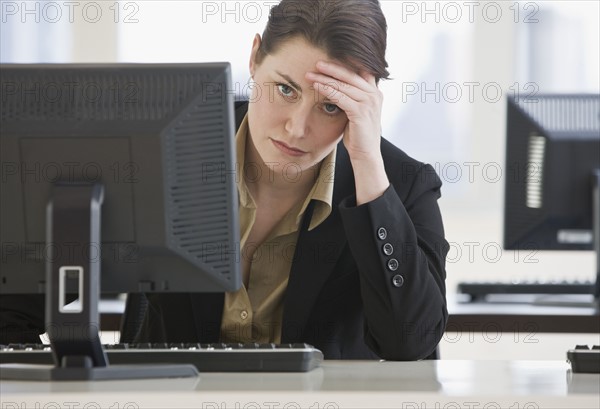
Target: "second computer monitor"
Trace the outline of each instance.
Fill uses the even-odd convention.
[[[598,211],[598,203],[593,204],[593,196],[600,169],[600,95],[539,95],[532,98],[508,98],[504,225],[504,246],[508,249],[557,250],[593,250],[594,211]]]

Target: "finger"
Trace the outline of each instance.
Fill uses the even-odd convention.
[[[357,109],[358,102],[344,93],[335,88],[323,83],[315,82],[313,86],[317,92],[323,96],[331,103],[336,105],[348,115],[349,115]]]
[[[359,89],[354,86],[347,83],[342,82],[331,77],[323,75],[318,73],[308,72],[305,77],[310,81],[314,83],[318,83],[326,85],[345,94],[349,97],[357,101],[363,101],[367,99],[365,95],[365,91]]]
[[[362,90],[367,91],[371,88],[371,84],[361,76],[341,65],[329,62],[319,61],[316,65],[317,69],[322,73],[346,83],[350,84]]]

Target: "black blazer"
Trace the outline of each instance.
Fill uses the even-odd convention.
[[[441,183],[433,168],[413,159],[382,138],[381,148],[386,170],[391,186],[381,197],[367,204],[356,207],[354,178],[348,154],[342,141],[338,146],[336,163],[332,214],[312,232],[307,230],[312,211],[307,211],[299,235],[285,296],[282,329],[282,343],[307,342],[322,350],[326,359],[364,359],[415,360],[431,356],[441,338],[448,318],[445,295],[445,260],[449,247],[445,239],[441,215],[438,205]],[[218,342],[224,301],[224,294],[148,294],[149,306],[138,340],[149,342]],[[238,128],[247,110],[247,103],[236,103],[236,118]]]

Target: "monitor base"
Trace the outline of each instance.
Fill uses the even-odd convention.
[[[105,367],[75,368],[63,368],[50,365],[18,364],[2,364],[0,367],[0,379],[5,380],[46,381],[71,381],[104,380],[140,379],[157,378],[192,377],[199,376],[196,368],[192,365],[174,365],[170,364],[158,365],[147,365],[143,364],[135,365],[110,365]]]

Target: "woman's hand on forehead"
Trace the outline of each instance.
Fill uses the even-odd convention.
[[[349,153],[351,160],[358,160],[380,158],[381,115],[383,96],[376,83],[375,76],[365,71],[357,73],[339,63],[320,61],[316,65],[316,71],[306,72],[306,79],[313,84],[315,90],[329,102],[336,105],[345,112],[348,122],[344,132],[344,143]]]
[[[383,96],[377,85],[375,77],[371,74],[366,72],[357,73],[337,63],[325,62],[318,62],[316,66],[317,72],[306,72],[306,78],[310,81],[317,92],[344,111],[348,121],[344,130],[343,141],[349,155],[355,175],[356,199],[356,205],[364,204],[381,196],[389,186],[389,181],[386,174],[381,151],[381,116]]]

